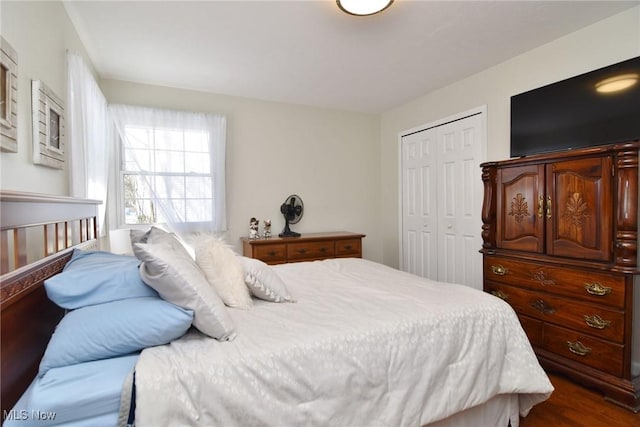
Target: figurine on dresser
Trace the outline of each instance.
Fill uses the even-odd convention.
[[[267,239],[271,238],[271,220],[264,220],[263,223],[264,225],[263,238]]]
[[[249,239],[258,239],[259,237],[259,232],[258,234],[259,226],[259,220],[254,217],[253,216],[250,220],[249,233]]]

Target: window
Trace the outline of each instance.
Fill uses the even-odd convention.
[[[139,107],[115,106],[114,110],[138,109],[149,113],[140,115],[126,113],[114,114],[118,130],[118,139],[120,143],[119,208],[120,223],[125,226],[161,223],[187,228],[192,231],[205,230],[219,231],[224,228],[224,117],[149,109]],[[210,127],[207,119],[212,119],[216,126]],[[205,120],[193,120],[200,117]],[[119,117],[125,117],[121,122]]]

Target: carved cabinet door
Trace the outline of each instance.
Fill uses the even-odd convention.
[[[536,252],[544,252],[544,192],[545,168],[544,164],[508,167],[498,169],[496,177],[497,192],[496,197],[496,213],[497,217],[496,246],[500,248]]]
[[[598,157],[549,163],[546,167],[546,190],[545,209],[548,213],[548,221],[546,225],[546,252],[550,255],[597,260],[611,260],[612,210],[613,197],[612,170],[612,160],[610,156]]]

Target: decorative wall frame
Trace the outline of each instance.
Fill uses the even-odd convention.
[[[17,139],[17,84],[18,80],[17,75],[18,71],[17,54],[4,38],[0,37],[0,151],[7,152],[18,152]]]
[[[33,137],[33,163],[42,165],[53,168],[60,169],[64,169],[65,122],[64,109],[64,104],[61,98],[56,95],[48,86],[41,81],[32,80],[32,115]]]

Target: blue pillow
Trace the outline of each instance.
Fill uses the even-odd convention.
[[[43,375],[50,369],[90,361],[122,356],[148,347],[166,344],[182,336],[189,328],[193,319],[193,312],[179,307],[156,297],[145,297],[128,299],[84,307],[67,313],[60,322],[51,338],[40,364],[39,376]]]
[[[157,292],[148,286],[141,280],[138,270],[140,262],[136,257],[125,255],[119,255],[102,251],[92,251],[74,250],[72,257],[65,266],[62,272],[46,280],[44,284],[49,299],[61,307],[71,309],[118,300],[137,297],[158,296]]]
[[[118,422],[118,410],[120,406],[121,391],[128,375],[134,368],[139,355],[133,354],[122,357],[84,363],[49,370],[45,376],[35,379],[13,408],[13,413],[23,416],[4,420],[3,427],[24,427],[34,425],[43,426],[47,425],[82,426],[115,426]],[[54,413],[56,418],[46,421],[33,418],[35,413],[46,414]]]

